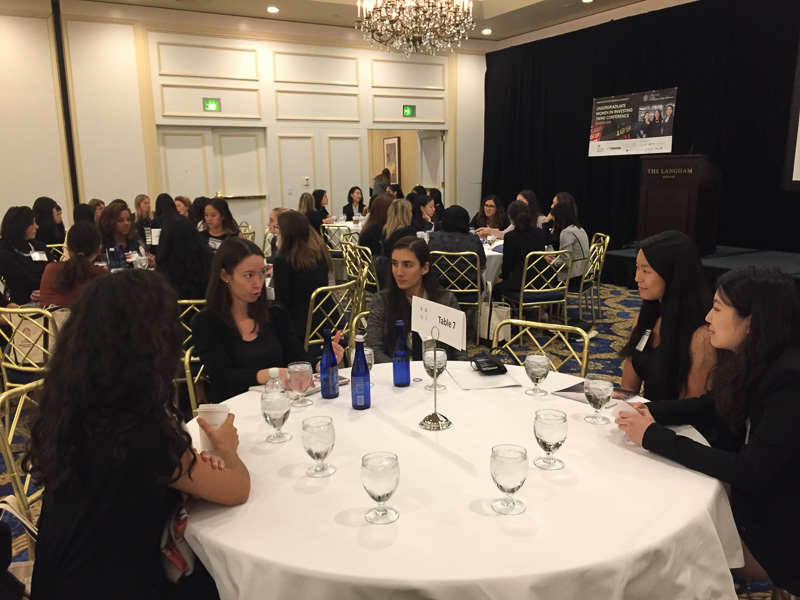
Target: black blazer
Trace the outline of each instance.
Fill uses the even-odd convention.
[[[343,208],[342,214],[346,215],[347,221],[353,221],[354,212],[352,204],[348,202]],[[358,214],[359,216],[363,215],[364,206],[363,202],[359,202],[358,207]]]
[[[43,272],[48,262],[52,262],[53,258],[45,244],[37,239],[27,240],[35,251],[44,252],[47,257],[48,261],[35,261],[29,256],[25,256],[7,244],[0,247],[0,274],[5,278],[11,302],[21,305],[31,302],[31,293],[39,288]],[[24,253],[29,254],[30,250]]]
[[[296,334],[299,340],[304,341],[305,337],[309,305],[312,293],[318,288],[328,286],[328,265],[325,259],[321,257],[314,268],[310,270],[296,270],[285,257],[279,254],[273,262],[273,278],[272,283],[275,290],[275,300],[287,308]]]
[[[500,277],[503,281],[503,290],[519,292],[522,284],[524,265],[527,254],[534,251],[543,251],[546,244],[546,236],[543,230],[537,227],[532,227],[524,231],[512,230],[504,235],[502,267]]]
[[[707,425],[715,418],[714,404],[710,397],[681,399],[650,404],[649,408],[657,423],[649,426],[642,441],[645,448],[731,485],[731,507],[741,538],[775,584],[796,595],[800,593],[800,438],[797,431],[800,420],[800,348],[793,348],[780,355],[766,370],[755,393],[756,400],[750,415],[749,439],[733,451],[703,445],[679,435],[663,426],[676,424]]]

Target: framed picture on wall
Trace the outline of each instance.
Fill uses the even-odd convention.
[[[390,183],[399,184],[400,180],[400,137],[383,138],[384,162],[384,166],[390,171]]]

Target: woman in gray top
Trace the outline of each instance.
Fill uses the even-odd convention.
[[[426,241],[408,235],[395,242],[391,256],[391,276],[385,289],[375,296],[371,304],[366,337],[366,345],[373,348],[375,363],[391,362],[395,345],[395,321],[402,320],[405,325],[406,343],[411,351],[413,360],[422,360],[423,343],[418,334],[411,332],[411,301],[414,295],[460,310],[458,303],[454,295],[440,286],[436,279],[430,272],[430,254]],[[442,346],[446,348],[449,360],[468,360],[466,351],[456,350],[450,347]]]

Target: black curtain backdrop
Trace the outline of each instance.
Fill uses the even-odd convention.
[[[800,252],[800,193],[781,190],[781,179],[790,118],[791,99],[800,30],[800,2],[793,0],[701,0],[488,54],[485,84],[485,135],[482,194],[498,194],[507,206],[521,189],[534,189],[546,214],[555,193],[569,190],[577,199],[580,219],[590,235],[597,230],[611,234],[611,247],[619,247],[637,239],[640,158],[635,156],[588,158],[588,142],[593,98],[678,86],[672,153],[707,154],[722,173],[718,244]]]

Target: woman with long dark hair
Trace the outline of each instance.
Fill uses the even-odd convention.
[[[298,211],[306,216],[308,222],[317,233],[321,235],[321,227],[322,223],[329,224],[333,222],[332,217],[327,214],[327,209],[323,213],[319,208],[325,208],[321,204],[323,197],[327,203],[327,196],[323,190],[323,194],[319,196],[319,204],[316,196],[306,192],[300,195]],[[315,190],[316,193],[322,190]]]
[[[511,224],[506,214],[505,210],[499,197],[495,195],[488,195],[481,200],[481,204],[479,210],[473,217],[469,226],[476,229],[481,228],[488,228],[500,230],[504,230]]]
[[[65,228],[61,219],[61,210],[57,203],[52,199],[48,197],[40,197],[35,200],[33,207],[34,217],[37,224],[36,239],[47,245],[63,244],[65,239]]]
[[[435,204],[433,199],[429,196],[417,196],[412,205],[412,218],[411,223],[417,231],[432,231],[436,228],[437,220],[435,216]]]
[[[372,199],[370,206],[370,211],[360,233],[358,245],[370,248],[373,258],[381,255],[381,236],[388,217],[388,210],[393,201],[392,197],[388,194],[383,194]]]
[[[523,280],[525,259],[530,252],[545,250],[546,238],[545,233],[531,222],[530,210],[524,202],[516,201],[509,206],[508,214],[514,229],[506,234],[503,249],[502,265],[498,283],[493,287],[493,293],[497,299],[506,291],[519,293]]]
[[[86,287],[59,333],[58,343],[48,363],[40,405],[31,428],[31,437],[24,463],[44,490],[32,584],[33,598],[114,598],[119,600],[174,597],[175,587],[165,581],[160,561],[159,542],[169,514],[182,492],[222,504],[232,505],[246,502],[250,488],[249,472],[237,455],[238,439],[231,414],[221,428],[214,430],[201,419],[197,419],[224,463],[224,470],[196,457],[189,434],[182,428],[182,416],[173,401],[173,379],[180,363],[183,337],[178,318],[177,298],[162,275],[137,269],[95,279]],[[208,580],[212,596],[216,591]]]
[[[262,252],[254,243],[242,238],[235,237],[224,240],[214,258],[204,310],[196,315],[192,322],[193,339],[197,353],[209,378],[208,397],[211,402],[217,403],[244,392],[250,387],[268,382],[270,367],[284,368],[290,363],[297,361],[315,362],[316,358],[306,353],[292,325],[292,318],[282,304],[268,301],[265,288],[266,265]],[[334,349],[339,360],[344,351],[338,343],[340,332],[336,333]]]
[[[231,212],[226,200],[219,198],[215,198],[206,205],[204,211],[204,228],[200,232],[202,238],[207,241],[212,250],[216,251],[225,239],[239,235],[239,228]],[[174,201],[172,208],[177,216],[177,211],[174,210]]]
[[[165,275],[181,299],[204,299],[210,276],[213,254],[207,242],[203,240],[196,228],[187,218],[168,219],[162,229],[160,241],[157,252],[156,270]]]
[[[50,305],[70,309],[88,283],[97,276],[109,273],[107,268],[92,264],[102,250],[100,233],[94,225],[86,222],[78,222],[70,228],[66,241],[66,253],[69,258],[65,261],[48,263],[44,271],[41,282],[39,301],[39,305],[43,307]]]
[[[275,299],[288,309],[297,336],[302,341],[305,337],[311,295],[317,288],[327,286],[329,281],[329,273],[333,267],[332,259],[329,251],[319,235],[311,228],[305,217],[296,211],[288,211],[278,215],[278,252],[273,264],[272,281],[275,291]]]
[[[8,208],[0,227],[0,272],[5,278],[8,292],[12,303],[22,305],[32,301],[38,301],[41,278],[46,266],[53,258],[44,243],[35,239],[37,227],[32,209],[26,206]]]
[[[349,189],[346,203],[343,209],[343,213],[346,217],[346,221],[352,221],[355,214],[362,216],[365,212],[365,206],[363,202],[363,195],[362,190],[357,185]]]
[[[478,258],[478,277],[486,267],[486,258],[483,244],[479,238],[469,231],[469,215],[466,209],[456,204],[445,209],[441,222],[442,230],[431,233],[428,245],[430,251],[453,252],[474,252]],[[458,281],[460,277],[457,267],[448,270],[447,274],[452,281]],[[475,283],[475,276],[469,278]]]
[[[441,287],[436,278],[430,271],[430,253],[426,241],[407,235],[395,244],[391,256],[391,275],[388,279],[387,287],[377,294],[370,305],[366,338],[366,345],[373,348],[375,363],[391,362],[396,342],[396,321],[403,320],[408,347],[414,360],[422,360],[423,343],[418,334],[411,332],[411,301],[414,296],[421,297],[460,310],[457,299],[451,292]],[[467,360],[467,353],[447,346],[448,357],[453,360]]]
[[[99,226],[100,217],[102,213],[106,206],[103,200],[94,198],[88,202],[88,206],[93,210],[95,224]]]
[[[634,403],[637,413],[621,412],[616,423],[634,442],[642,444],[644,448],[729,484],[731,508],[743,545],[745,564],[739,573],[746,577],[770,581],[796,595],[800,594],[800,515],[797,500],[800,489],[800,440],[796,430],[800,419],[800,295],[794,280],[777,268],[751,266],[729,272],[720,277],[712,307],[707,316],[711,343],[719,353],[718,363],[712,372],[713,386],[709,395],[650,404]],[[721,432],[717,439],[726,439],[725,447],[709,447],[677,434],[666,425],[713,426]]]
[[[189,219],[200,231],[205,227],[204,216],[206,207],[211,201],[211,199],[203,196],[201,196],[194,199],[192,203],[190,212],[189,213]]]
[[[558,241],[557,249],[562,250],[570,250],[572,259],[569,274],[564,271],[559,272],[559,278],[563,280],[568,277],[570,290],[578,290],[589,255],[589,240],[586,232],[581,226],[571,207],[566,203],[559,203],[553,207],[552,214],[554,218],[552,237],[553,242]],[[548,256],[548,262],[560,267],[560,257],[551,262]]]
[[[638,393],[644,382],[644,396],[651,401],[698,396],[708,391],[708,375],[716,361],[716,353],[710,342],[705,317],[712,303],[712,289],[703,270],[695,244],[687,235],[676,231],[667,231],[643,240],[640,244],[636,262],[636,279],[642,299],[642,304],[628,341],[620,353],[624,358],[621,388]]]
[[[179,217],[180,215],[177,210],[174,199],[168,193],[160,193],[156,200],[155,207],[155,215],[152,222],[153,229],[162,229],[168,220]]]
[[[550,212],[545,219],[542,227],[551,230],[552,228],[552,222],[554,218],[552,211],[555,206],[559,204],[567,204],[572,210],[576,218],[578,217],[578,208],[574,196],[568,192],[559,192],[554,197],[552,201]]]

